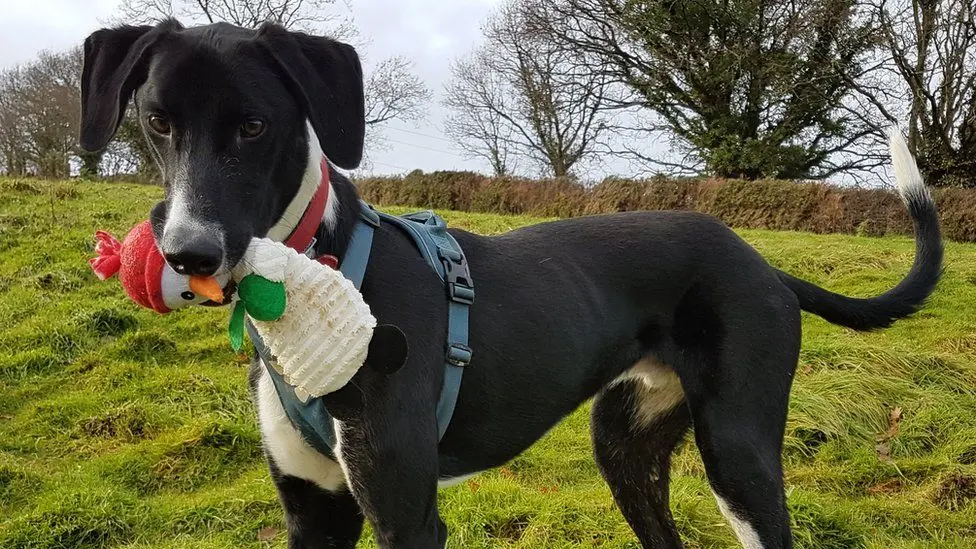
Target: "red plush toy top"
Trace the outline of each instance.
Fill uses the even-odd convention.
[[[224,298],[220,282],[211,276],[187,276],[179,274],[166,263],[156,244],[149,220],[135,226],[121,243],[106,231],[97,231],[95,235],[97,257],[89,259],[89,263],[99,279],[106,280],[117,273],[125,291],[138,304],[161,313],[167,313],[174,309],[211,300],[219,303]]]

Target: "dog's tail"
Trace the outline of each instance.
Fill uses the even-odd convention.
[[[870,298],[853,298],[834,293],[778,270],[778,277],[797,295],[801,309],[817,315],[832,323],[864,331],[887,327],[896,320],[910,315],[918,310],[933,291],[941,275],[943,251],[937,209],[923,181],[914,159],[899,130],[893,129],[890,134],[890,146],[897,188],[909,211],[915,229],[916,254],[910,271],[894,288],[878,296]]]

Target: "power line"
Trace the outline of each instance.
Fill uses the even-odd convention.
[[[373,160],[371,160],[370,163],[404,171],[410,171],[412,169],[401,166]]]
[[[443,150],[416,144],[397,140],[396,139],[386,138],[386,140],[395,143],[402,145],[409,146],[430,151],[445,154],[459,158],[463,158],[462,156],[456,153],[449,151]]]
[[[449,143],[455,143],[455,141],[442,137],[424,133],[395,127],[389,127],[385,128],[405,133],[424,137],[437,140],[442,141]]]

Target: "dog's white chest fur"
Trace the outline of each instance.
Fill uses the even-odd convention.
[[[259,422],[266,451],[282,473],[310,481],[325,490],[334,492],[344,489],[346,485],[346,476],[338,463],[318,452],[303,440],[298,430],[293,426],[281,404],[273,382],[263,362],[259,365],[261,372],[257,385],[256,396]]]
[[[265,449],[278,468],[283,474],[307,480],[327,491],[334,492],[346,489],[348,471],[337,461],[329,458],[317,451],[303,440],[299,432],[292,424],[288,418],[264,363],[258,364],[261,369],[256,391],[259,424]],[[443,488],[455,485],[472,477],[477,473],[439,479],[438,486]],[[334,422],[337,444],[335,451],[340,457],[342,452],[340,426],[338,422]]]

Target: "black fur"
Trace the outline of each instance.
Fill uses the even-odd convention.
[[[369,346],[367,366],[387,374],[392,374],[403,366],[409,353],[408,343],[403,332],[395,326],[387,324],[375,326]]]
[[[906,201],[911,216],[914,221],[917,252],[910,272],[896,287],[876,297],[863,299],[852,298],[834,293],[780,271],[780,278],[798,297],[802,308],[824,318],[830,322],[860,330],[873,330],[890,326],[896,320],[916,312],[934,289],[940,277],[943,252],[938,216],[928,197],[910,193]]]
[[[227,269],[239,260],[253,236],[262,236],[274,225],[298,190],[307,157],[305,119],[311,120],[326,155],[340,167],[355,168],[361,159],[364,127],[362,72],[358,58],[350,46],[329,39],[288,32],[270,23],[257,30],[247,30],[223,23],[186,29],[171,19],[155,27],[124,27],[98,30],[86,40],[82,88],[81,144],[90,151],[104,147],[114,134],[132,95],[139,118],[162,172],[168,200],[154,208],[151,218],[158,242],[166,257],[187,252],[186,246],[206,238],[198,227],[188,228],[172,238],[164,238],[164,229],[175,190],[191,198],[189,214],[224,230],[224,239],[216,249]],[[241,125],[251,117],[265,121],[265,133],[256,139],[244,139],[240,134]],[[149,116],[163,116],[173,125],[170,135],[159,135],[146,124]],[[187,271],[212,271],[192,266]]]
[[[478,293],[470,312],[470,344],[475,354],[465,373],[453,422],[439,444],[434,410],[443,380],[447,305],[443,285],[405,234],[386,224],[377,229],[362,293],[383,328],[370,355],[376,366],[361,369],[347,387],[325,398],[335,412],[349,492],[329,493],[306,480],[283,474],[269,452],[270,469],[287,513],[291,547],[353,547],[365,516],[383,548],[443,548],[448,533],[437,512],[437,480],[486,470],[515,457],[586,400],[599,394],[592,411],[596,459],[622,511],[645,547],[680,547],[668,505],[668,468],[671,451],[691,424],[711,485],[733,515],[769,548],[791,547],[780,459],[790,386],[800,349],[800,308],[858,330],[882,327],[917,310],[936,285],[941,269],[941,243],[935,206],[920,194],[908,203],[918,236],[915,266],[895,289],[867,301],[838,296],[772,268],[755,250],[715,218],[688,212],[633,212],[544,223],[490,238],[452,229],[468,258]],[[342,167],[357,164],[362,146],[362,85],[358,62],[348,46],[271,27],[252,32],[220,24],[187,30],[170,21],[160,26],[97,31],[86,43],[82,140],[89,147],[102,147],[114,131],[128,96],[134,92],[140,114],[162,110],[175,122],[172,138],[150,137],[167,181],[167,202],[176,183],[192,189],[194,215],[224,233],[225,268],[234,264],[251,237],[264,235],[295,194],[306,162],[305,118],[310,119],[327,154]],[[341,173],[331,173],[339,208],[335,228],[319,228],[318,251],[342,256],[358,217],[357,190]],[[243,144],[234,137],[242,118],[253,111],[270,120],[266,136]],[[166,222],[166,201],[152,212],[158,236]],[[263,374],[256,364],[252,384]]]

